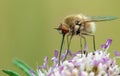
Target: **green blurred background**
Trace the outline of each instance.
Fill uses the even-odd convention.
[[[14,66],[11,62],[14,58],[18,58],[24,61],[34,68],[35,70],[37,64],[41,65],[43,62],[43,58],[47,55],[49,58],[53,56],[53,52],[55,49],[59,49],[61,40],[61,35],[55,30],[53,28],[58,26],[63,17],[72,14],[77,14],[82,13],[89,16],[106,16],[104,15],[116,16],[120,18],[120,0],[0,0],[0,70],[4,69],[8,68],[9,69],[15,70],[19,72],[24,76],[24,73],[22,72]],[[105,43],[105,42],[108,38],[112,38],[113,42],[109,50],[111,52],[111,56],[113,56],[112,52],[114,51],[112,50],[116,50],[120,51],[120,23],[119,19],[118,20],[103,22],[96,23],[97,25],[97,29],[95,33],[96,37],[96,47],[99,48],[101,44]],[[80,50],[79,43],[79,37],[74,37],[72,41],[71,48],[71,50],[76,51]],[[89,50],[93,50],[92,45],[92,38],[87,36],[87,40],[89,45]],[[7,75],[3,73],[0,71],[0,76],[7,76]],[[66,49],[66,46],[64,46],[64,49]]]

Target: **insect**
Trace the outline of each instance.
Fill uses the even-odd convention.
[[[71,49],[70,48],[71,39],[72,39],[74,35],[78,35],[80,36],[80,41],[81,41],[81,39],[84,39],[84,48],[86,44],[86,40],[85,35],[93,37],[93,46],[94,50],[96,50],[95,43],[95,37],[94,33],[96,28],[95,26],[95,22],[108,21],[116,19],[116,17],[112,16],[94,16],[88,17],[82,14],[77,14],[75,15],[70,15],[65,17],[58,27],[59,28],[54,28],[57,30],[62,34],[62,39],[60,48],[59,59],[59,64],[60,66],[60,61],[62,49],[65,37],[66,35],[67,37],[67,48],[68,48],[67,50]],[[65,59],[68,53],[68,50],[67,53],[65,57]],[[82,43],[80,42],[81,43],[81,49],[82,47]]]

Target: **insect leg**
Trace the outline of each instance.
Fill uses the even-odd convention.
[[[70,48],[70,46],[73,35],[71,35],[69,39],[67,36],[67,41],[68,51]],[[69,35],[68,34],[68,36],[69,36]]]
[[[95,39],[95,35],[91,34],[83,33],[81,34],[91,36],[93,37],[93,46],[95,52],[96,50],[96,48],[95,43],[96,45]]]
[[[80,36],[80,49],[83,50],[83,49],[82,46],[83,48],[82,43],[82,38]]]
[[[86,43],[87,45],[86,39],[83,35],[79,35],[80,37],[84,39],[84,49],[85,49]],[[85,51],[85,50],[84,50],[84,51]]]
[[[95,51],[96,51],[95,40],[95,35],[91,35],[93,38],[93,46]]]
[[[63,33],[62,38],[60,49],[59,58],[58,65],[60,65],[60,61],[61,57],[62,49],[65,37],[65,33],[64,35]]]
[[[70,50],[70,46],[73,35],[68,35],[67,36],[67,53],[66,51],[65,57],[63,61],[67,58],[68,53]],[[68,37],[70,36],[70,38]]]

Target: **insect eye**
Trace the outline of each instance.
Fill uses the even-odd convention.
[[[81,26],[81,22],[80,21],[76,21],[76,25],[77,25]]]

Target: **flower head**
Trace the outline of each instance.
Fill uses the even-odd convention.
[[[69,58],[66,60],[64,60],[65,53],[64,55],[63,53],[61,59],[61,63],[62,64],[58,65],[58,53],[60,53],[56,50],[55,49],[54,56],[51,60],[53,61],[53,65],[50,67],[48,67],[47,62],[48,64],[47,60],[48,62],[48,57],[45,57],[43,66],[40,66],[37,70],[39,76],[120,76],[120,69],[116,63],[115,56],[114,58],[110,58],[110,56],[108,55],[110,55],[107,51],[112,41],[112,39],[108,39],[106,43],[101,46],[102,49],[97,50],[93,52],[88,53],[88,51],[84,53],[81,52],[83,51],[80,51],[76,53],[71,53],[71,51],[69,51]],[[120,53],[116,51],[115,52],[114,51],[115,55],[116,56],[120,56]]]

